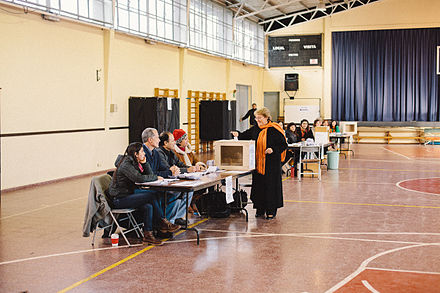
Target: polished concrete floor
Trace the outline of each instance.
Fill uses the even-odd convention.
[[[91,176],[2,194],[0,221],[0,292],[55,292],[59,291],[88,292],[361,292],[440,292],[440,146],[400,145],[354,145],[355,156],[340,157],[339,170],[324,170],[321,183],[315,178],[305,178],[300,182],[295,178],[283,178],[284,196],[285,203],[274,220],[256,219],[252,207],[248,205],[249,223],[243,215],[234,215],[226,219],[212,219],[192,218],[191,222],[200,230],[201,244],[196,246],[194,231],[180,232],[160,247],[142,245],[112,248],[99,238],[93,250],[91,246],[91,238],[82,238],[82,227]]]

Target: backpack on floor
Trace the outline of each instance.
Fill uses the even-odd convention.
[[[207,199],[206,200],[207,212],[208,216],[215,218],[225,218],[229,217],[231,212],[231,208],[229,206],[226,202],[226,195],[224,192],[220,191],[213,191],[203,196]]]
[[[234,201],[229,204],[230,209],[231,207],[231,212],[239,212],[242,208],[246,207],[248,201],[248,197],[246,191],[242,190],[241,190],[234,192],[233,196],[234,200]],[[240,200],[240,196],[241,198],[241,203]]]

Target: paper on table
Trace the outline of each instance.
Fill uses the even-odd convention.
[[[194,181],[184,181],[173,184],[172,186],[187,186],[191,187],[196,186],[204,183],[202,182],[204,181],[200,181],[196,180]]]
[[[165,184],[169,184],[169,183],[174,181],[178,181],[179,179],[175,178],[177,179],[173,179],[165,178],[167,179],[153,181],[140,183],[136,183],[136,185],[154,185]]]
[[[228,204],[234,201],[232,191],[232,176],[229,176],[225,178],[226,184],[226,203]]]

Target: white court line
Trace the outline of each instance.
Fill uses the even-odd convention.
[[[375,289],[370,285],[368,281],[364,280],[361,281],[364,286],[369,290],[374,293],[381,293]]]
[[[296,237],[325,239],[332,240],[345,240],[365,242],[394,243],[392,244],[411,244],[419,246],[424,245],[436,245],[440,243],[407,242],[403,241],[380,240],[374,239],[349,238],[337,237],[314,236],[314,235],[345,234],[347,233],[301,233],[281,234],[250,232],[246,232],[223,230],[197,229],[200,231],[214,232],[235,233],[245,234],[246,235],[234,236],[212,237],[200,238],[200,241],[218,240],[242,238],[274,237],[284,236],[285,237]],[[2,262],[0,262],[0,266],[3,265],[22,262],[35,260],[53,257],[70,255],[84,253],[106,250],[116,248],[110,247],[103,248],[83,250],[54,254],[40,256],[20,259]],[[173,244],[196,241],[196,239],[184,239],[182,240],[170,240],[163,243],[165,244]],[[355,232],[346,234],[367,234],[388,235],[394,233],[382,232]],[[402,234],[431,235],[440,236],[440,233],[416,233],[406,232],[400,233],[398,232],[394,234]],[[117,248],[126,248],[129,246],[120,246]],[[131,247],[144,245],[142,244],[137,244]]]
[[[401,186],[400,184],[406,181],[416,180],[423,179],[435,179],[440,178],[440,177],[428,177],[426,178],[418,178],[408,179],[402,180],[398,182],[395,184],[397,187],[407,191],[419,193],[423,194],[427,194],[439,196],[440,194],[438,194],[427,192],[419,191],[406,188]]]
[[[19,216],[25,214],[34,212],[39,211],[44,209],[53,207],[57,206],[74,201],[87,198],[88,197],[81,197],[77,198],[65,201],[51,205],[46,205],[43,207],[19,213],[3,217],[0,218],[0,220],[4,220],[12,217]]]
[[[384,147],[382,147],[383,149],[397,155],[404,157],[409,160],[413,160],[413,159],[406,156],[402,154],[389,150]]]
[[[366,269],[375,270],[388,271],[397,272],[410,273],[427,274],[431,274],[440,275],[440,272],[433,272],[423,271],[405,270],[392,269],[384,268],[366,267]]]
[[[81,250],[62,253],[46,255],[34,257],[19,259],[9,261],[1,262],[0,261],[0,265],[3,265],[15,263],[27,261],[47,258],[59,256],[63,256],[77,254],[91,252],[107,250],[112,249],[128,248],[129,246],[127,245],[123,245],[125,246],[112,247],[98,248],[85,250]],[[136,244],[130,247],[141,246],[144,244]]]
[[[308,232],[304,232],[300,233],[293,233],[296,235],[307,235],[305,236],[314,235],[415,235],[424,236],[428,235],[429,236],[440,236],[440,233],[418,232],[322,232],[318,233]],[[229,232],[236,233],[243,233],[261,235],[283,235],[281,234],[266,233],[258,232],[241,231],[233,230],[227,230],[205,229],[198,229],[199,231],[218,232],[231,233]]]
[[[377,258],[387,254],[393,253],[401,250],[419,247],[428,246],[432,245],[439,246],[440,244],[440,243],[432,243],[428,244],[419,244],[402,247],[389,250],[382,252],[372,256],[364,261],[358,268],[358,269],[344,279],[328,290],[327,289],[326,293],[336,292],[335,291],[339,289],[353,279],[363,271],[364,271],[369,263]]]

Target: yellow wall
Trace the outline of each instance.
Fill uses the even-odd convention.
[[[230,99],[237,83],[251,86],[256,99],[262,99],[262,68],[248,65],[164,44],[149,45],[139,38],[70,21],[51,22],[43,20],[36,14],[9,14],[0,9],[0,71],[1,105],[1,134],[6,134],[99,128],[99,131],[1,137],[1,189],[5,189],[108,169],[112,168],[116,155],[123,152],[128,142],[128,129],[113,130],[109,128],[128,126],[128,97],[133,96],[153,96],[155,87],[180,89],[181,102],[181,127],[185,128],[187,108],[186,90],[225,92]],[[117,111],[110,114],[110,104],[117,104]],[[23,11],[8,7],[11,12],[19,13]],[[100,81],[95,77],[99,69]]]
[[[344,12],[338,13],[323,19],[319,19],[303,24],[284,29],[271,33],[270,36],[276,36],[318,34],[323,34],[323,65],[321,68],[317,67],[312,68],[308,67],[272,68],[265,70],[264,75],[264,91],[279,91],[281,99],[286,97],[283,88],[284,73],[299,73],[299,88],[296,97],[301,98],[322,98],[321,111],[321,116],[325,118],[331,118],[331,33],[335,31],[369,30],[374,29],[424,28],[427,27],[440,27],[440,20],[438,13],[440,10],[440,1],[436,0],[382,0]],[[288,99],[286,104],[292,103]]]

